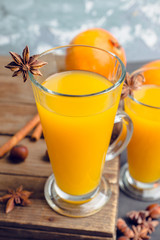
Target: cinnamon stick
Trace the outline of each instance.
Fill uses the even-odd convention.
[[[32,119],[21,129],[3,145],[0,148],[0,158],[4,156],[7,152],[11,150],[12,148],[13,147],[27,135],[40,121],[39,115],[38,114],[34,116],[33,119]]]
[[[39,122],[32,134],[31,136],[31,140],[33,141],[37,141],[41,138],[42,132],[42,126],[40,122]]]

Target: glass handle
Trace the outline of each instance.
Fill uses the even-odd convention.
[[[119,135],[115,141],[109,146],[106,157],[106,161],[110,160],[114,158],[120,154],[127,146],[132,136],[133,130],[133,124],[130,118],[126,113],[122,111],[118,111],[116,115],[114,124],[118,123],[122,123],[122,129]]]

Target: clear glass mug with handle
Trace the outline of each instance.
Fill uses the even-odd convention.
[[[29,73],[37,106],[41,121],[53,173],[48,179],[45,186],[45,196],[48,203],[54,210],[63,215],[74,217],[82,217],[90,215],[100,210],[109,199],[111,194],[109,183],[102,175],[105,159],[110,160],[120,153],[126,146],[130,139],[132,132],[132,124],[130,118],[124,113],[116,113],[119,103],[123,83],[125,76],[125,67],[119,58],[111,53],[94,47],[77,45],[70,45],[54,48],[46,51],[39,56],[39,60],[46,61],[48,64],[41,69],[43,76],[34,76]],[[114,123],[122,123],[123,127],[120,135],[114,143],[112,143],[108,149]],[[83,63],[77,64],[80,58],[83,59]],[[109,68],[104,63],[110,62]],[[108,153],[106,158],[107,149]]]
[[[122,190],[130,196],[136,199],[144,201],[152,201],[160,199],[160,150],[159,146],[160,138],[160,93],[159,76],[160,68],[156,67],[151,68],[143,68],[135,71],[132,75],[139,74],[144,77],[145,82],[139,90],[134,91],[133,96],[130,95],[125,99],[124,104],[125,110],[132,120],[134,129],[132,138],[127,148],[127,163],[122,167],[120,175],[120,186]]]

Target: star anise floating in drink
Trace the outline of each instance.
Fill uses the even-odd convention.
[[[15,190],[17,191],[10,189],[8,189],[8,194],[4,195],[5,196],[0,197],[0,202],[6,203],[6,208],[5,212],[8,213],[12,211],[16,205],[22,206],[26,206],[32,203],[31,202],[29,199],[29,198],[32,193],[33,192],[31,192],[24,190],[23,191],[23,187],[22,185]]]
[[[28,72],[30,71],[33,75],[37,75],[41,76],[42,75],[39,69],[48,63],[45,63],[47,62],[37,60],[39,56],[40,55],[36,55],[30,56],[30,54],[28,46],[26,46],[22,53],[22,57],[18,54],[14,52],[9,52],[11,55],[13,59],[12,63],[11,61],[7,66],[4,66],[14,72],[12,76],[13,77],[17,76],[20,74],[22,74],[24,82],[27,80],[28,76]]]
[[[121,95],[121,99],[123,99],[127,97],[129,95],[133,96],[133,91],[134,91],[140,88],[145,80],[143,75],[142,74],[138,72],[138,73],[136,72],[130,75],[127,71],[123,86]]]

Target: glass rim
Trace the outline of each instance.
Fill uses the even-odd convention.
[[[143,103],[137,100],[132,96],[130,95],[128,95],[129,98],[136,103],[145,107],[151,108],[154,109],[160,109],[160,107],[153,106],[146,104]]]
[[[145,107],[151,108],[154,109],[160,109],[160,107],[158,107],[146,104],[141,102],[134,98],[134,96],[130,95],[128,95],[129,98],[136,103]],[[131,75],[135,74],[136,73],[140,73],[151,70],[155,70],[160,69],[160,67],[154,67],[144,68],[142,67],[138,69],[131,73]],[[154,86],[158,87],[157,86],[160,88],[160,86],[159,86],[155,84],[150,84],[146,85],[142,85],[144,86],[148,86],[149,85]]]
[[[124,79],[126,74],[126,70],[124,65],[120,58],[113,53],[109,51],[99,48],[92,46],[86,45],[74,44],[70,44],[68,45],[60,46],[49,49],[45,51],[40,54],[39,53],[38,59],[43,56],[55,50],[72,47],[82,47],[93,48],[101,51],[111,55],[112,56],[118,60],[121,66],[122,72],[120,77],[119,80],[110,87],[104,90],[97,92],[89,94],[76,95],[66,94],[61,93],[54,91],[48,89],[38,82],[34,77],[34,75],[29,72],[29,76],[31,80],[31,82],[37,86],[39,88],[47,93],[58,96],[69,97],[87,97],[100,95],[111,91],[115,89],[122,83]],[[102,76],[105,78],[107,77]]]

